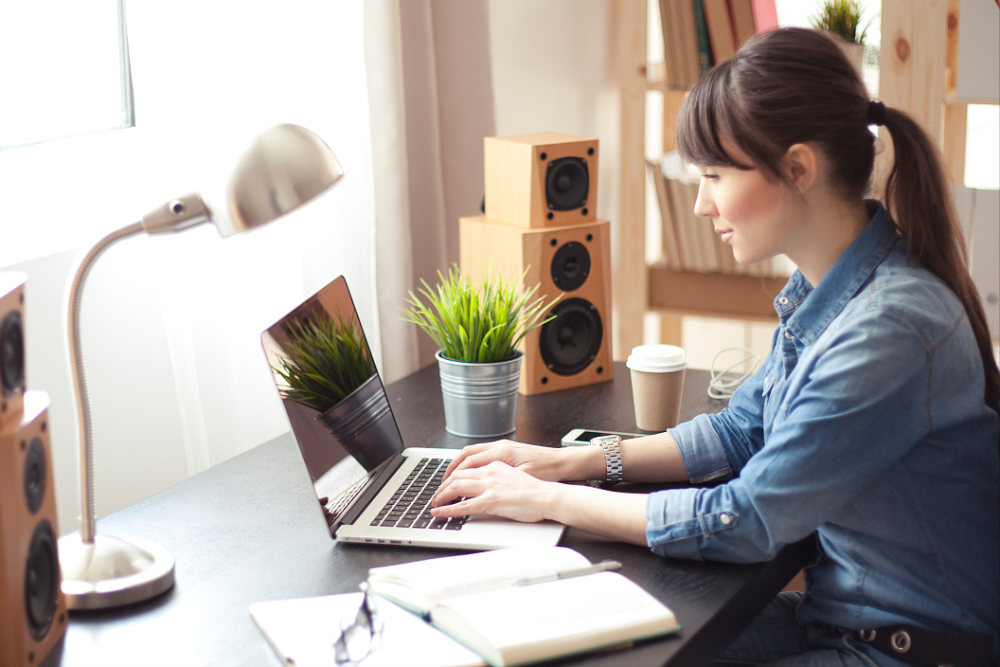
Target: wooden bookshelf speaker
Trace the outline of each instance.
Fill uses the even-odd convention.
[[[560,299],[550,311],[555,319],[527,335],[520,346],[525,355],[522,363],[519,391],[524,396],[611,380],[613,376],[611,352],[611,301],[610,226],[607,221],[539,229],[530,229],[499,223],[483,216],[460,218],[460,269],[474,279],[485,274],[491,267],[506,280],[518,279],[525,272],[525,285],[540,285],[536,294],[548,302],[558,295]]]
[[[39,665],[65,632],[67,624],[66,603],[62,591],[57,545],[58,529],[48,424],[49,397],[46,392],[34,390],[24,393],[23,408],[19,425],[0,434],[0,665],[25,666]]]
[[[23,396],[25,389],[25,356],[23,323],[24,319],[24,294],[25,274],[17,272],[2,272],[0,276],[0,434],[19,425],[23,404]]]
[[[487,219],[526,228],[560,227],[595,221],[599,148],[597,139],[553,132],[498,137],[486,137],[484,141],[485,165],[485,212]]]

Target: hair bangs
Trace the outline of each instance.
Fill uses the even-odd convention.
[[[676,126],[678,152],[686,162],[699,166],[722,166],[749,169],[753,167],[737,161],[727,152],[722,143],[722,137],[731,135],[736,124],[727,111],[734,107],[726,100],[730,95],[728,81],[731,61],[727,61],[706,74],[689,94],[679,110]]]

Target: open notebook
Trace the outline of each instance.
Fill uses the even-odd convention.
[[[443,448],[405,448],[344,278],[340,276],[263,332],[260,338],[292,429],[318,497],[317,510],[325,514],[332,537],[340,541],[466,549],[491,549],[512,546],[542,546],[558,544],[565,527],[555,522],[521,523],[483,514],[444,521],[430,517],[429,502],[449,463],[459,450]],[[320,411],[308,392],[296,390],[287,378],[293,373],[306,370],[307,361],[295,351],[304,338],[317,333],[330,339],[317,342],[325,351],[308,362],[354,370],[327,374],[327,379],[344,398]],[[354,359],[351,364],[332,360],[337,356]]]

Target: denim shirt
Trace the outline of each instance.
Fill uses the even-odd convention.
[[[774,303],[780,319],[769,356],[758,372],[737,390],[726,409],[716,415],[702,415],[671,430],[692,481],[729,480],[713,487],[669,490],[652,494],[647,504],[647,539],[654,552],[663,556],[741,562],[769,560],[785,545],[817,532],[821,556],[806,572],[807,595],[799,611],[799,622],[820,621],[851,629],[870,629],[894,623],[910,623],[941,630],[993,634],[995,654],[1000,626],[1000,479],[998,414],[984,405],[984,371],[976,342],[962,304],[943,283],[909,257],[889,215],[878,202],[869,202],[870,221],[815,289],[796,271]]]

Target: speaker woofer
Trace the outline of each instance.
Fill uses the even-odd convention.
[[[7,314],[0,324],[0,386],[2,386],[2,395],[6,396],[23,391],[24,387],[24,340],[20,311],[14,311]]]
[[[548,163],[545,184],[546,201],[548,209],[556,211],[565,211],[577,209],[586,205],[589,189],[589,172],[586,159],[578,157],[566,157],[553,160]]]
[[[30,442],[25,460],[23,481],[26,504],[31,515],[36,515],[41,507],[44,498],[46,483],[46,460],[44,447],[41,439],[36,437]]]
[[[49,631],[58,602],[58,594],[60,583],[58,555],[55,537],[48,521],[43,520],[36,526],[30,543],[25,572],[25,606],[31,635],[37,640],[43,639]]]
[[[549,315],[556,318],[541,327],[539,342],[539,350],[543,361],[548,369],[559,375],[571,375],[581,372],[594,360],[601,346],[603,331],[601,318],[595,306],[585,299],[575,298],[560,302]]]
[[[554,255],[550,268],[552,280],[557,287],[564,291],[573,291],[582,286],[588,278],[591,265],[591,260],[589,252],[583,244],[576,242],[568,242],[559,248]]]

